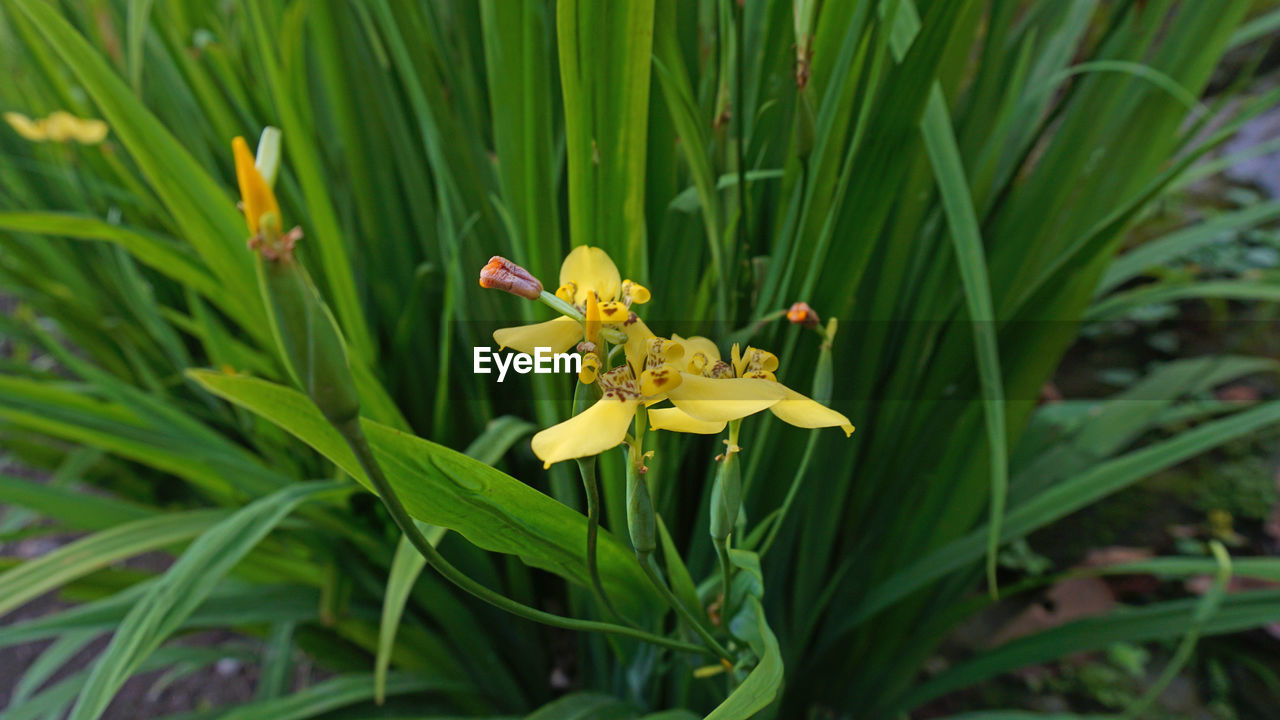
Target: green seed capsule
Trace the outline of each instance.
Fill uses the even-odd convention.
[[[738,458],[740,452],[730,452],[720,464],[713,487],[710,502],[710,536],[716,541],[723,542],[733,533],[741,507],[741,476]]]
[[[654,552],[657,548],[655,515],[647,483],[642,473],[629,468],[627,482],[627,501],[628,527],[634,550],[639,555],[646,555]]]

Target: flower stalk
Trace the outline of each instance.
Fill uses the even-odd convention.
[[[599,602],[617,621],[623,618],[606,593],[599,572],[597,550],[601,511],[599,489],[597,475],[597,456],[591,456],[576,460],[583,483],[587,509],[587,529],[586,548],[588,568],[593,588]],[[574,399],[574,414],[579,413],[597,399],[599,394],[598,386],[594,384],[578,383],[575,388]]]
[[[729,540],[734,531],[741,507],[741,474],[739,456],[741,451],[738,442],[741,420],[730,421],[726,451],[718,459],[720,463],[712,489],[710,505],[710,535],[716,550],[722,578],[722,597],[723,617],[727,619],[732,616],[729,608],[732,578],[732,563],[729,556]]]
[[[630,444],[627,471],[627,494],[628,526],[637,560],[650,582],[662,595],[668,604],[687,625],[722,659],[730,662],[734,659],[685,604],[677,597],[664,580],[654,555],[657,548],[656,517],[647,481],[646,455],[643,450],[643,438],[646,431],[644,418],[646,413],[641,409],[636,412],[636,432]]]

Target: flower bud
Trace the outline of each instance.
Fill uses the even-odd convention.
[[[543,290],[541,282],[524,268],[501,256],[493,256],[480,272],[479,283],[484,288],[501,290],[527,299],[538,300]]]
[[[657,548],[655,515],[646,479],[643,473],[636,471],[629,471],[627,481],[627,506],[628,528],[634,551],[639,555],[652,554]]]
[[[724,542],[733,532],[740,512],[742,491],[739,458],[739,448],[731,446],[725,454],[719,466],[710,498],[710,536],[718,543]]]
[[[335,319],[304,268],[290,255],[277,259],[270,259],[260,256],[257,263],[260,288],[267,306],[273,334],[287,370],[296,384],[303,389],[330,422],[339,425],[356,418],[359,408],[359,399],[354,378],[348,363],[346,347]]]
[[[795,302],[787,312],[786,318],[793,324],[798,324],[810,329],[816,328],[819,323],[819,317],[815,311],[806,302]]]

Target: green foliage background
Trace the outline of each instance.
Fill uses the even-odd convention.
[[[1214,385],[1276,368],[1272,359],[1216,357],[1174,361],[1073,424],[1037,411],[1038,392],[1086,321],[1110,321],[1151,302],[1200,297],[1276,301],[1280,293],[1267,279],[1154,280],[1148,271],[1227,230],[1280,218],[1277,202],[1238,209],[1116,255],[1162,199],[1238,160],[1204,161],[1248,119],[1276,104],[1275,91],[1223,112],[1233,93],[1199,101],[1226,51],[1256,46],[1280,25],[1276,10],[1250,1],[828,0],[424,1],[4,0],[0,14],[0,107],[38,117],[59,108],[107,121],[112,133],[100,147],[28,142],[0,127],[0,287],[19,307],[0,321],[9,349],[0,383],[0,430],[6,451],[53,476],[46,485],[0,475],[0,500],[48,523],[5,522],[6,537],[84,530],[83,540],[0,573],[0,613],[56,587],[83,605],[0,629],[0,645],[56,637],[20,685],[10,716],[96,718],[129,674],[176,663],[206,665],[226,654],[164,642],[195,628],[228,627],[262,640],[259,696],[225,717],[419,717],[524,715],[553,700],[548,674],[571,658],[577,691],[529,717],[692,717],[804,717],[821,707],[852,718],[890,717],[1017,667],[1109,644],[1230,632],[1280,619],[1280,591],[1258,590],[1159,603],[1030,635],[925,677],[920,669],[957,624],[984,607],[983,564],[995,548],[1183,460],[1280,422],[1280,403],[1201,402]],[[550,317],[546,309],[476,287],[476,271],[495,253],[520,262],[550,285],[570,245],[597,244],[654,293],[645,318],[654,330],[750,341],[782,357],[781,381],[808,392],[818,343],[794,325],[756,322],[799,299],[838,321],[831,403],[860,427],[851,440],[755,417],[744,426],[745,524],[735,544],[759,552],[763,615],[748,615],[751,656],[735,678],[694,679],[697,661],[595,636],[565,636],[498,613],[425,574],[371,498],[343,478],[361,474],[306,401],[289,389],[270,337],[235,201],[229,139],[280,126],[286,148],[278,188],[287,222],[303,226],[301,253],[345,332],[374,442],[407,505],[460,568],[521,601],[583,617],[601,617],[586,588],[579,480],[565,467],[545,472],[527,450],[527,433],[567,416],[572,386],[562,377],[502,386],[471,372],[471,351],[495,326]],[[715,559],[706,537],[706,498],[719,440],[664,436],[650,478],[670,538],[664,562],[677,592],[711,602]],[[618,451],[601,458],[606,514],[600,565],[608,587],[656,627],[658,604],[626,547],[622,460]],[[43,687],[51,672],[99,633],[115,633],[91,670]],[[1135,568],[1172,576],[1227,572],[1221,558],[1155,560]],[[286,681],[297,650],[334,676],[294,694]],[[154,549],[181,556],[160,576],[114,564]],[[1235,574],[1280,579],[1280,563],[1251,558],[1233,563]],[[373,671],[380,647],[388,704],[375,712]]]

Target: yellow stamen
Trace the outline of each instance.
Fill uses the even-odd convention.
[[[649,339],[645,362],[645,366],[649,368],[656,368],[667,363],[676,363],[684,357],[684,346],[680,343],[669,339],[658,337],[654,337]]]
[[[579,382],[586,384],[590,384],[596,381],[601,363],[599,356],[593,352],[583,355],[581,369],[578,376]]]
[[[555,292],[556,297],[570,304],[573,304],[577,289],[577,284],[571,281],[561,285]]]
[[[710,665],[697,668],[693,671],[693,676],[698,679],[706,679],[726,672],[726,667],[723,665]]]
[[[702,375],[710,361],[704,352],[696,352],[692,357],[687,365],[688,372],[698,375]]]
[[[623,282],[621,291],[623,299],[628,305],[633,304],[644,304],[650,301],[651,297],[650,291],[640,284],[628,279]]]
[[[722,379],[725,378],[734,378],[734,373],[733,369],[729,364],[722,361],[717,361],[704,368],[702,373],[705,377]]]

